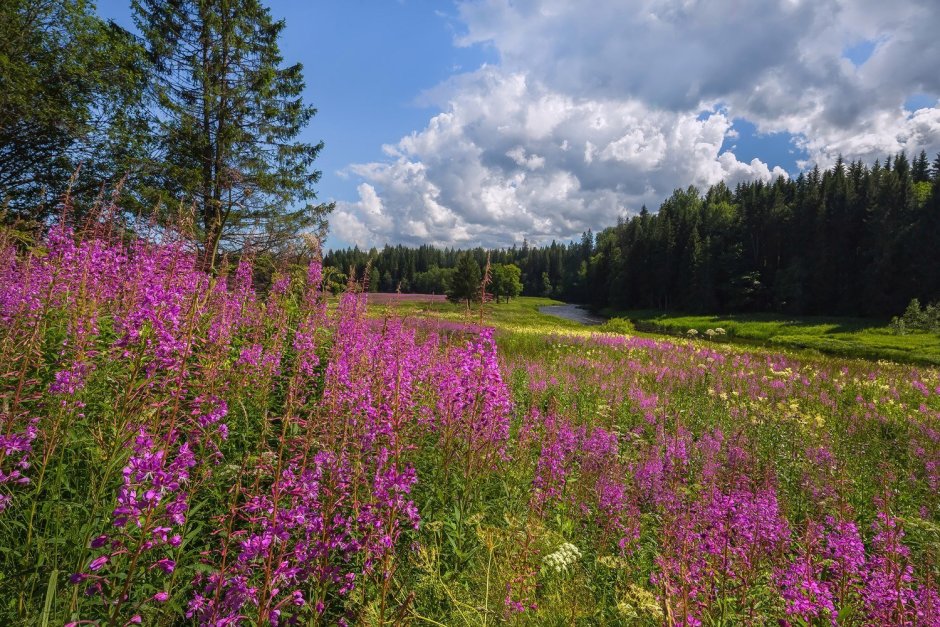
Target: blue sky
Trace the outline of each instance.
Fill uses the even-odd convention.
[[[304,63],[308,101],[320,110],[303,139],[326,142],[316,166],[324,172],[319,191],[320,200],[336,200],[328,246],[430,243],[463,246],[566,240],[589,228],[596,231],[646,204],[654,209],[676,187],[795,175],[802,168],[830,164],[838,154],[870,161],[900,150],[940,152],[940,46],[935,42],[940,22],[933,0],[899,0],[889,7],[873,0],[636,0],[597,0],[587,12],[564,0],[480,0],[449,2],[404,0],[270,1],[271,12],[288,23],[281,44],[285,60]],[[101,14],[129,27],[128,1],[108,0],[97,3]]]

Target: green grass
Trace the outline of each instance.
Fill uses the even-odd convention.
[[[538,312],[539,307],[565,304],[559,301],[548,298],[534,297],[518,297],[509,302],[489,303],[483,306],[483,322],[502,331],[527,334],[576,333],[587,333],[599,327],[593,327]],[[386,314],[407,317],[428,317],[459,322],[475,323],[480,321],[480,304],[475,304],[468,310],[465,304],[455,304],[448,302],[403,302],[393,304],[371,305],[370,309],[373,315]]]
[[[504,339],[520,343],[526,337],[549,334],[586,334],[598,332],[632,335],[666,335],[687,337],[689,329],[695,329],[701,341],[730,343],[807,353],[814,353],[869,360],[882,360],[927,365],[940,365],[940,335],[927,333],[895,334],[883,320],[829,317],[788,317],[775,314],[719,315],[686,315],[647,310],[635,310],[623,312],[603,312],[611,318],[603,325],[589,326],[538,312],[541,306],[564,304],[553,299],[534,297],[519,297],[508,303],[487,303],[483,309],[483,321],[503,332]],[[466,305],[446,302],[402,302],[371,306],[372,315],[392,315],[410,317],[427,317],[458,322],[477,323],[480,319],[480,304],[474,304],[468,312]],[[705,331],[722,327],[727,335],[706,340]]]
[[[695,329],[701,338],[708,329],[722,328],[727,332],[723,338],[717,337],[715,341],[722,341],[791,349],[808,350],[839,356],[874,360],[883,359],[910,363],[940,365],[940,335],[927,333],[895,334],[884,321],[853,318],[821,317],[788,317],[775,314],[717,315],[664,314],[658,311],[638,310],[613,313],[611,319],[602,329],[628,332],[631,327],[637,331],[685,336],[690,329]]]

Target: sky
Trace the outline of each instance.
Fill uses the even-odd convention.
[[[463,247],[570,241],[589,229],[596,232],[647,206],[653,211],[676,188],[795,176],[817,164],[827,168],[840,155],[870,163],[903,150],[912,156],[925,149],[933,159],[940,150],[940,10],[937,0],[594,0],[588,4],[567,0],[271,0],[271,14],[287,22],[280,46],[286,62],[303,62],[307,99],[319,112],[300,138],[326,144],[315,166],[323,172],[317,191],[320,201],[335,201],[326,247],[436,244]],[[98,0],[99,14],[130,28],[128,0]]]

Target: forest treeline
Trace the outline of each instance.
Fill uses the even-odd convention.
[[[902,153],[871,165],[840,160],[829,170],[816,168],[795,178],[741,183],[733,189],[721,182],[702,193],[694,187],[675,191],[656,212],[642,211],[595,235],[586,231],[579,241],[538,246],[524,245],[495,250],[392,246],[364,251],[357,248],[330,251],[324,262],[346,273],[353,267],[361,274],[368,263],[371,290],[443,293],[460,256],[469,255],[482,267],[488,256],[493,264],[515,264],[520,268],[524,295],[550,296],[599,308],[650,309],[696,312],[770,312],[856,316],[889,316],[902,312],[913,297],[929,303],[940,299],[940,154],[932,164],[923,150],[913,161]]]

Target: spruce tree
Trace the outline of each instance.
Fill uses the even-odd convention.
[[[465,301],[468,308],[473,300],[477,299],[480,293],[481,273],[479,265],[469,253],[464,253],[459,256],[451,279],[447,296],[450,301],[455,303]]]
[[[930,163],[928,159],[926,151],[923,149],[913,163],[912,170],[913,179],[915,183],[924,182],[928,182],[930,179]]]
[[[276,247],[291,239],[299,230],[319,225],[333,205],[314,204],[314,187],[321,175],[312,165],[323,145],[300,142],[297,137],[317,111],[302,100],[304,85],[301,63],[285,66],[277,43],[286,23],[272,19],[270,11],[257,0],[132,0],[135,21],[145,41],[154,69],[152,81],[163,145],[155,164],[153,188],[193,204],[208,266],[213,266],[218,249],[236,249],[248,243],[265,248]]]

